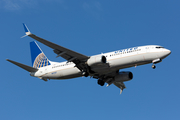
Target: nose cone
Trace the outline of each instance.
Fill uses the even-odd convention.
[[[171,54],[171,51],[167,49],[165,51],[167,55],[167,56]]]
[[[164,49],[163,54],[164,54],[163,57],[164,58],[170,55],[171,53],[171,51],[167,49]]]

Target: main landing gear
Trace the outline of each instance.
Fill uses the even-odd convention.
[[[100,86],[104,86],[105,82],[101,79],[100,79],[97,81]]]
[[[88,77],[89,75],[90,74],[86,71],[83,71],[82,74],[83,76]]]

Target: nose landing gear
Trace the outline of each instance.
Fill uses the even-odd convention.
[[[154,70],[156,68],[155,64],[160,62],[163,61],[159,58],[152,61],[153,64],[152,67]]]

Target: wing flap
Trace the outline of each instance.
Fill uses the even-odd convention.
[[[122,89],[126,88],[124,83],[122,82],[114,82],[113,84],[119,88]]]
[[[16,65],[29,72],[34,72],[38,71],[38,69],[25,65],[21,63],[16,62],[12,60],[6,59],[8,61]]]
[[[125,84],[122,82],[114,82],[113,84],[119,88],[121,89],[120,94],[121,94],[124,88],[126,88]]]

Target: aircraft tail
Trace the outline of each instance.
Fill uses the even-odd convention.
[[[17,62],[9,59],[5,59],[8,61],[16,65],[29,72],[35,72],[39,70],[37,69],[24,64],[20,63]]]
[[[39,68],[47,66],[51,64],[50,62],[41,49],[35,41],[31,41],[33,42],[30,42],[30,48],[31,54],[32,64],[33,68]]]

